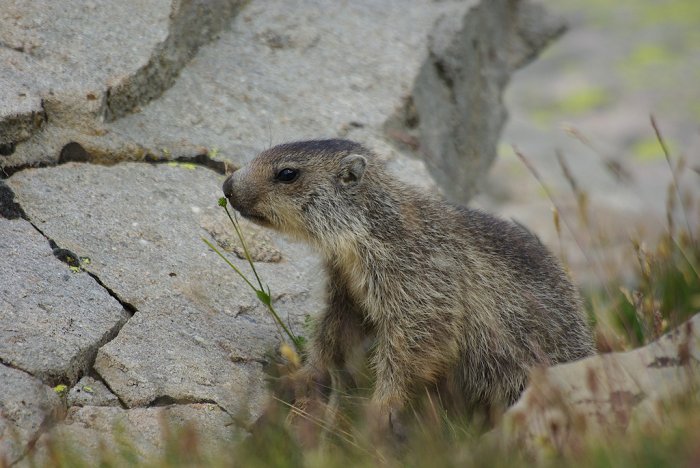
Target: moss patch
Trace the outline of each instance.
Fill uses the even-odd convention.
[[[557,103],[562,112],[569,114],[582,114],[602,107],[609,102],[609,95],[603,89],[594,87],[580,89],[566,96]]]
[[[632,148],[632,153],[636,160],[643,162],[650,162],[664,159],[665,157],[662,149],[658,141],[655,137],[651,136],[636,141]],[[675,152],[675,148],[673,144],[667,141],[666,142],[669,150],[673,155]]]
[[[603,108],[612,101],[610,94],[604,89],[600,87],[590,86],[582,87],[566,95],[543,106],[533,110],[532,115],[533,120],[540,126],[545,126],[556,120],[569,117],[577,117]]]

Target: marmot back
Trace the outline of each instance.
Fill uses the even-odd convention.
[[[284,144],[260,153],[251,163],[226,179],[223,189],[232,206],[246,218],[312,244],[322,254],[328,278],[326,308],[319,316],[310,341],[307,363],[299,374],[308,379],[323,379],[329,370],[342,367],[349,352],[370,336],[375,342],[369,361],[377,377],[372,401],[386,414],[401,408],[422,385],[435,384],[449,387],[450,392],[462,396],[466,405],[510,404],[522,393],[531,366],[577,360],[593,353],[592,337],[576,290],[556,260],[538,240],[523,227],[476,210],[457,206],[395,180],[370,150],[347,140],[321,140]]]

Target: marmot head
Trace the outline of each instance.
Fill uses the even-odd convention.
[[[244,217],[261,225],[272,228],[296,238],[321,244],[331,242],[349,230],[356,233],[361,222],[362,193],[367,177],[376,167],[375,159],[371,152],[359,144],[348,140],[333,139],[295,142],[279,145],[260,153],[247,165],[233,173],[223,184],[223,191],[233,207]]]

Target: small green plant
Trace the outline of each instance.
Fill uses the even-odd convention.
[[[257,283],[257,287],[248,278],[244,273],[225,256],[209,241],[202,237],[203,242],[206,244],[230,266],[245,282],[249,287],[255,291],[257,297],[266,307],[276,322],[293,343],[298,354],[302,352],[304,343],[304,337],[293,334],[289,327],[283,322],[272,304],[271,296],[269,287],[264,287],[255,267],[238,223],[228,209],[226,197],[221,197],[218,201],[219,206],[223,207],[234,228],[235,231],[242,245],[246,259],[249,263],[255,277]]]

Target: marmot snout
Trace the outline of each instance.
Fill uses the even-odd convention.
[[[395,180],[371,152],[359,144],[344,140],[322,140],[283,144],[265,151],[226,180],[222,189],[234,208],[246,218],[312,244],[322,255],[327,275],[327,307],[318,317],[309,346],[304,373],[316,379],[343,365],[349,352],[369,336],[374,339],[370,362],[376,378],[373,400],[381,409],[401,408],[422,385],[438,384],[470,405],[510,404],[522,393],[531,366],[577,360],[593,353],[592,339],[577,292],[558,263],[534,236],[518,225],[469,208],[459,207]]]

